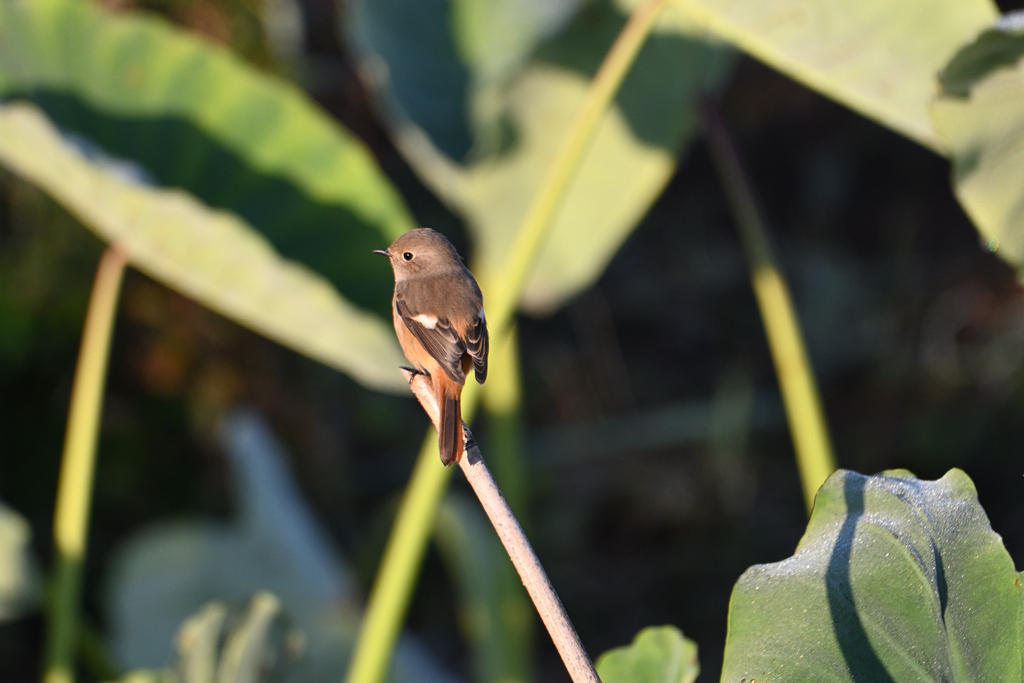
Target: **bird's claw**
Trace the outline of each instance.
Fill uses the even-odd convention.
[[[407,372],[414,376],[417,375],[423,375],[426,377],[430,377],[429,373],[418,369],[405,366],[399,366],[399,369]]]

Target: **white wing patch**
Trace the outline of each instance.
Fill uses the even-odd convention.
[[[437,317],[426,313],[422,313],[412,317],[412,319],[427,329],[435,329],[438,321]]]

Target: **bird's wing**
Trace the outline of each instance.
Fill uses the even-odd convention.
[[[489,345],[489,337],[486,322],[483,311],[481,310],[476,322],[472,327],[467,330],[464,336],[464,342],[466,350],[473,359],[476,380],[481,384],[485,381],[487,373],[487,360]]]
[[[462,359],[466,351],[466,345],[446,319],[413,310],[407,300],[396,297],[395,302],[396,311],[406,326],[451,379],[460,385],[465,383],[465,375],[462,366]],[[486,335],[484,343],[486,348]]]

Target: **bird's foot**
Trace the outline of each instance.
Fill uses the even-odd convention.
[[[473,434],[464,421],[462,425],[465,442],[465,450],[469,451],[467,450],[478,445]]]
[[[418,369],[405,366],[399,366],[399,369],[405,371],[409,373],[413,376],[418,375],[423,375],[426,377],[430,377],[429,373]]]

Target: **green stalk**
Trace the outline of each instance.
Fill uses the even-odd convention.
[[[578,111],[537,193],[529,206],[509,255],[499,271],[500,277],[487,277],[488,323],[494,334],[504,332],[516,310],[518,301],[557,209],[563,200],[569,184],[575,176],[582,158],[598,129],[598,125],[647,37],[660,10],[667,0],[648,0],[634,11],[613,44],[590,84],[585,100]]]
[[[709,148],[738,228],[751,272],[751,281],[761,314],[778,379],[792,436],[803,493],[808,513],[812,509],[815,493],[836,467],[824,412],[788,287],[776,260],[762,215],[750,181],[745,172],[737,150],[715,106],[705,101],[705,117]]]
[[[72,391],[65,442],[60,471],[54,519],[55,567],[47,629],[44,683],[71,683],[74,679],[74,659],[78,634],[78,617],[101,408],[113,326],[126,257],[113,246],[105,250],[99,263],[88,307]]]
[[[520,295],[558,207],[603,116],[648,35],[658,11],[668,0],[649,0],[634,11],[609,51],[589,87],[587,95],[525,216],[507,260],[500,270],[502,277],[484,277],[489,331],[496,339],[505,334],[512,321]],[[409,486],[401,504],[369,600],[345,683],[379,683],[384,680],[440,503],[450,477],[449,468],[439,467],[435,438],[431,432],[421,449]],[[463,398],[463,415],[468,422],[479,399],[478,385],[468,382]]]

